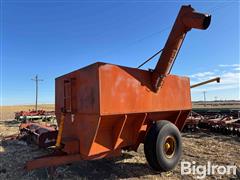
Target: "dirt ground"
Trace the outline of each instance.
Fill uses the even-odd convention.
[[[185,176],[180,176],[180,164],[171,172],[161,174],[153,171],[149,168],[146,162],[143,150],[143,144],[138,148],[138,152],[123,152],[122,156],[117,158],[105,159],[93,161],[86,161],[58,167],[57,170],[56,179],[133,179],[195,179],[193,175]],[[240,139],[236,137],[230,137],[219,135],[199,132],[197,133],[183,133],[183,153],[182,160],[191,161],[189,162],[195,161],[201,165],[206,165],[208,160],[217,165],[236,165],[240,168]],[[17,133],[19,123],[14,120],[10,120],[8,121],[0,121],[0,179],[46,179],[48,176],[46,169],[42,169],[26,172],[23,168],[26,161],[42,155],[47,154],[47,150],[40,149],[34,145],[28,145],[24,142],[16,140],[3,140],[6,136]],[[229,178],[238,179],[237,176],[230,176],[216,177],[212,176],[207,176],[207,179],[231,179]]]
[[[142,145],[138,148],[138,152],[123,152],[122,156],[115,158],[105,159],[93,161],[84,161],[68,165],[59,166],[56,170],[56,179],[158,179],[162,180],[167,179],[196,179],[196,176],[188,175],[180,176],[180,162],[174,170],[166,173],[159,173],[150,169],[145,159]],[[192,162],[193,161],[200,165],[206,165],[208,161],[215,165],[237,165],[239,176],[227,175],[222,176],[210,175],[204,179],[240,179],[240,138],[238,137],[226,136],[204,132],[195,132],[193,133],[182,133],[183,141],[183,154],[181,160]],[[41,149],[34,145],[27,145],[25,142],[16,140],[4,140],[4,137],[17,133],[19,124],[16,120],[7,120],[6,115],[4,115],[5,119],[0,120],[0,179],[45,179],[49,178],[47,171],[44,169],[34,170],[30,172],[27,172],[23,169],[25,162],[34,158],[48,153],[47,150]]]

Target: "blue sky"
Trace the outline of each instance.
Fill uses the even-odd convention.
[[[30,80],[37,74],[45,81],[40,82],[39,103],[54,103],[54,83],[56,77],[98,61],[107,62],[126,66],[135,67],[163,47],[179,10],[182,4],[191,4],[197,11],[210,13],[212,17],[212,22],[208,30],[204,31],[194,29],[189,32],[185,40],[172,70],[173,74],[189,76],[194,83],[218,76],[222,77],[222,83],[218,84],[215,83],[197,88],[192,90],[192,100],[203,100],[203,91],[207,91],[206,95],[208,100],[240,99],[239,88],[240,81],[239,50],[239,1],[160,1],[156,2],[152,1],[74,1],[19,1],[3,0],[1,4],[1,104],[5,105],[20,104],[33,104],[35,95],[34,82]],[[145,65],[144,69],[153,68],[158,58]]]

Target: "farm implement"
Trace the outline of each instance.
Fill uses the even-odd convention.
[[[187,119],[186,119],[183,131],[195,131],[199,129],[197,128],[207,129],[211,132],[216,132],[221,133],[227,135],[238,135],[239,137],[240,127],[240,109],[216,109],[212,108],[210,109],[204,108],[202,109],[193,109],[190,113]],[[190,86],[191,88],[195,88],[206,84],[211,83],[216,81],[217,83],[221,82],[219,77],[212,79],[195,84]]]
[[[17,139],[24,140],[28,143],[33,143],[37,144],[40,148],[46,148],[55,145],[58,132],[57,129],[57,127],[52,125],[43,125],[39,123],[28,122],[30,123],[22,123],[19,128],[20,129],[20,133]]]
[[[55,82],[55,110],[58,126],[56,141],[55,146],[51,147],[54,151],[52,154],[28,161],[25,169],[30,170],[38,168],[49,168],[60,165],[82,160],[89,160],[100,159],[106,157],[119,156],[122,150],[137,150],[140,143],[144,143],[144,152],[149,165],[153,169],[157,171],[168,171],[174,168],[177,164],[181,156],[182,148],[182,144],[180,132],[183,128],[188,115],[192,109],[189,78],[170,74],[173,64],[188,31],[192,29],[207,29],[210,24],[211,16],[206,14],[198,13],[190,6],[182,6],[180,10],[158,62],[154,70],[146,70],[116,65],[100,62],[95,63],[57,78]],[[44,127],[34,127],[32,132],[31,128],[35,124],[29,124],[25,129],[36,136],[45,131]],[[39,128],[39,132],[35,131]]]
[[[25,111],[15,112],[15,119],[19,121],[28,121],[42,119],[46,120],[50,120],[55,118],[55,112],[53,111],[37,110],[38,111],[32,110],[28,110],[30,111]]]
[[[195,131],[199,129],[204,129],[209,131],[210,132],[220,133],[226,135],[233,135],[240,136],[240,118],[239,113],[240,115],[240,109],[233,109],[235,110],[227,109],[229,110],[223,109],[225,110],[217,109],[210,109],[212,110],[206,109],[194,109],[190,114],[187,119],[184,127],[184,131]]]
[[[56,116],[54,111],[48,111],[40,110],[36,111],[34,110],[30,110],[28,111],[24,111],[16,112],[15,115],[15,119],[22,122],[21,123],[19,127],[20,133],[20,134],[14,136],[16,137],[13,137],[22,140],[24,140],[29,143],[34,143],[38,145],[39,147],[44,148],[54,145],[56,140],[57,134],[57,125],[53,124],[55,120]],[[49,123],[46,122],[51,122]]]

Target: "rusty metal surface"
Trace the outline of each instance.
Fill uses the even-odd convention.
[[[62,150],[63,151],[67,153],[68,154],[78,154],[79,152],[79,140],[75,138],[65,138],[62,140],[62,144],[64,144],[64,146]]]
[[[235,135],[240,136],[240,119],[239,115],[240,111],[239,109],[237,114],[237,110],[228,109],[230,110],[223,109],[221,113],[221,111],[216,112],[214,111],[208,111],[208,109],[205,109],[205,111],[201,110],[200,113],[195,113],[197,112],[192,111],[185,122],[184,131],[188,131],[189,130],[194,131],[199,128],[213,132],[221,133],[225,135]]]
[[[61,112],[61,108],[67,105],[66,109],[70,112],[74,114],[74,113],[95,114],[99,111],[99,103],[98,72],[98,63],[93,64],[88,66],[70,73],[55,79],[55,111],[57,119],[60,120]],[[68,79],[69,83],[63,83]]]
[[[151,72],[137,69],[119,66],[108,64],[101,64],[99,68],[100,94],[100,115],[117,114],[137,113],[150,112],[154,112],[191,109],[191,102],[189,78],[185,77],[181,77],[173,75],[168,75],[161,89],[156,93],[152,89],[150,77],[151,77]]]
[[[154,88],[154,91],[158,91],[158,90],[162,83],[165,76],[169,74],[173,65],[175,59],[180,49],[186,35],[188,31],[189,31],[193,28],[199,29],[203,29],[203,30],[207,29],[210,24],[211,18],[212,17],[206,14],[196,12],[190,5],[186,6],[182,6],[177,17],[170,33],[167,41],[163,49],[163,51],[157,64],[153,72],[152,77],[152,84]]]
[[[27,162],[25,168],[27,171],[39,168],[54,167],[60,165],[67,164],[79,161],[84,159],[87,160],[95,160],[103,158],[109,158],[114,156],[118,156],[122,153],[121,152],[120,150],[116,150],[111,153],[112,154],[106,153],[102,153],[96,156],[86,156],[78,154],[71,154],[67,155],[63,153],[59,152],[59,155],[54,155],[54,152],[53,155],[49,155],[37,158]]]
[[[200,121],[205,119],[202,115],[197,113],[193,111],[191,111],[185,122],[183,130],[185,131],[192,130],[190,131],[195,131],[198,127],[198,125]]]
[[[205,81],[189,86],[191,87],[189,88],[193,88],[207,84],[215,81],[218,83],[220,83],[220,77],[218,77]]]
[[[19,138],[27,141],[36,143],[39,147],[44,147],[42,148],[48,147],[54,145],[56,140],[58,131],[53,127],[47,126],[42,125],[38,123],[22,123],[19,128],[20,130],[20,134]]]
[[[180,130],[183,126],[191,107],[191,102],[189,78],[172,75],[167,76],[163,87],[156,93],[152,90],[151,83],[151,73],[147,71],[104,63],[96,63],[94,64],[56,79],[56,115],[59,121],[61,112],[61,108],[67,106],[67,112],[65,116],[65,127],[63,130],[63,138],[75,138],[79,140],[79,148],[80,154],[87,156],[91,156],[107,152],[110,154],[114,150],[126,147],[134,147],[141,142],[144,137],[140,140],[139,131],[143,135],[146,130],[148,121],[164,120],[168,120],[176,124]],[[66,80],[68,80],[68,89],[66,92]],[[93,76],[87,76],[87,74],[93,74]],[[70,82],[74,79],[74,84]]]
[[[76,155],[69,155],[55,156],[41,157],[27,162],[26,166],[25,167],[26,170],[31,170],[39,168],[43,168],[55,166],[63,164],[66,164],[82,160],[81,156],[78,154],[74,154]]]
[[[28,110],[30,111],[23,111],[15,112],[15,119],[17,120],[21,120],[23,121],[31,119],[46,119],[55,118],[55,112],[53,111],[37,110],[39,111],[32,110]]]
[[[137,149],[138,145],[144,140],[147,129],[150,127],[153,121],[166,120],[171,121],[181,130],[192,107],[191,100],[189,78],[172,75],[168,75],[172,65],[187,31],[193,28],[206,29],[210,22],[210,16],[195,12],[190,6],[183,6],[175,23],[165,46],[161,57],[156,67],[154,72],[104,63],[95,63],[86,67],[57,78],[55,82],[55,109],[58,125],[60,122],[61,112],[65,111],[62,138],[63,151],[70,154],[63,156],[48,157],[28,162],[27,169],[31,169],[64,164],[83,159],[96,159],[106,157],[119,155],[122,149]],[[155,84],[163,74],[165,79],[159,91],[156,90]],[[72,141],[64,141],[67,139],[75,139]],[[47,160],[51,162],[46,165]]]

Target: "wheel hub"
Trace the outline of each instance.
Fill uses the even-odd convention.
[[[164,147],[164,152],[166,157],[168,158],[172,158],[175,152],[176,145],[176,141],[174,137],[172,136],[167,136],[165,140]]]

